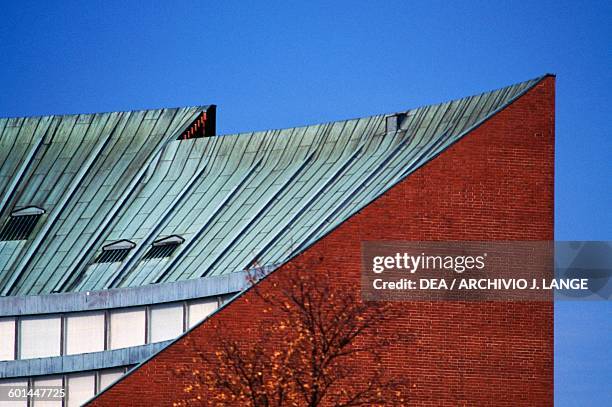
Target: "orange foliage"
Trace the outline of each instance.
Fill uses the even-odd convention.
[[[264,276],[251,275],[252,288],[265,305],[259,333],[238,338],[225,336],[222,327],[217,328],[218,335],[209,347],[213,352],[196,351],[191,372],[177,372],[191,374],[190,384],[184,388],[185,398],[174,405],[247,406],[255,407],[266,406],[307,406],[311,407],[323,405],[347,406],[405,405],[405,381],[389,380],[380,356],[389,343],[377,338],[376,328],[384,320],[387,307],[384,303],[363,303],[357,294],[359,287],[348,287],[340,292],[331,288],[328,275],[295,268],[283,271],[289,276],[280,283],[274,283],[274,290],[260,290],[257,281]]]

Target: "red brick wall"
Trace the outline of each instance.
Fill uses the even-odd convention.
[[[297,264],[310,264],[310,259],[322,256],[324,261],[317,268],[327,270],[336,276],[333,284],[359,287],[360,241],[366,240],[553,240],[554,102],[554,77],[547,77],[526,94],[358,213],[293,261]],[[410,405],[478,406],[530,406],[553,405],[553,305],[549,303],[492,303],[420,302],[416,303],[396,303],[386,329],[412,334],[399,336],[386,360],[392,372],[410,379]],[[183,397],[184,385],[172,373],[174,367],[193,363],[183,338],[171,346],[97,398],[92,404],[98,406],[135,406],[172,405],[171,400]],[[205,350],[215,324],[232,332],[256,332],[262,304],[252,293],[248,292],[187,335],[201,348]],[[272,283],[284,277],[282,267],[261,283],[263,290],[273,290]]]

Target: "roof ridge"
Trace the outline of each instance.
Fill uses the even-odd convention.
[[[463,97],[451,99],[436,103],[430,104],[425,104],[403,110],[390,112],[385,112],[364,116],[314,123],[290,127],[277,127],[260,130],[235,133],[219,134],[219,136],[224,137],[246,136],[256,134],[274,131],[295,130],[324,125],[347,122],[364,119],[375,118],[381,116],[387,116],[399,113],[406,113],[421,109],[443,105],[443,104],[456,102],[471,98],[496,92],[505,89],[533,82],[529,87],[530,88],[534,86],[545,78],[550,76],[555,77],[554,74],[547,73],[533,78],[481,92],[468,95]]]
[[[33,115],[17,116],[0,116],[0,120],[36,119],[43,119],[64,118],[94,115],[104,115],[128,113],[152,112],[157,111],[188,109],[201,109],[205,110],[214,104],[209,104],[207,105],[198,105],[178,106],[170,107],[148,108],[144,109],[122,110],[111,111],[93,112],[66,113],[58,114]]]

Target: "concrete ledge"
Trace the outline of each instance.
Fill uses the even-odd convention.
[[[246,288],[248,284],[246,272],[235,272],[226,275],[144,286],[95,291],[72,293],[63,293],[34,296],[16,296],[0,297],[0,317],[85,311],[164,303],[239,292]]]
[[[75,372],[95,370],[137,364],[153,355],[165,347],[173,341],[169,340],[167,341],[120,349],[89,353],[45,358],[29,359],[0,362],[0,379],[37,376],[42,375],[63,374]]]

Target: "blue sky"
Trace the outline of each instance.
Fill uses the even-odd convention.
[[[107,111],[214,103],[218,105],[218,131],[226,133],[293,126],[400,110],[489,90],[551,72],[557,74],[556,206],[556,238],[560,240],[612,240],[612,138],[610,133],[612,69],[612,5],[609,1],[503,2],[428,2],[384,1],[285,2],[205,1],[138,2],[110,1],[3,1],[0,31],[0,117],[14,116]],[[557,405],[600,405],[610,398],[612,305],[608,303],[558,303],[555,321],[555,390]]]

